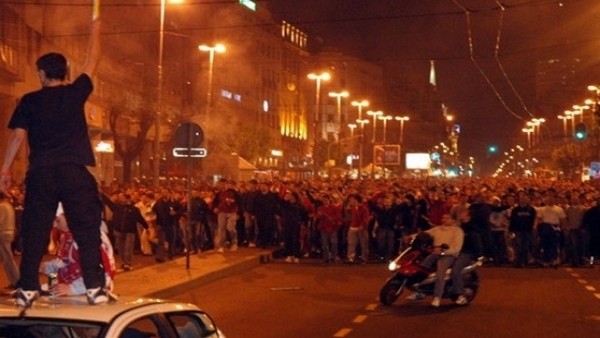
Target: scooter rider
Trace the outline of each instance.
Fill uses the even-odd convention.
[[[447,269],[453,265],[462,247],[464,239],[464,233],[449,213],[442,216],[442,224],[425,231],[433,237],[434,243],[434,249],[432,253],[422,261],[422,265],[431,269],[435,266],[437,267],[434,291],[434,297],[431,303],[432,307],[439,307],[445,284],[445,277]],[[416,300],[424,298],[423,294],[417,292],[407,298],[411,300]],[[442,247],[444,244],[444,250]]]

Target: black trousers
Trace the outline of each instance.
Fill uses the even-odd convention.
[[[35,168],[28,171],[26,177],[26,192],[21,235],[23,248],[20,269],[21,278],[18,286],[26,290],[36,290],[40,288],[38,271],[43,256],[47,249],[51,230],[59,202],[62,202],[66,218],[70,229],[79,248],[80,259],[83,279],[87,288],[95,288],[104,285],[104,274],[101,266],[100,239],[101,212],[102,208],[96,181],[85,166],[73,164],[58,164],[54,166]]]

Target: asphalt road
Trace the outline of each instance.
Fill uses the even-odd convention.
[[[397,303],[390,307],[379,305],[377,301],[378,292],[388,275],[384,265],[372,264],[355,266],[314,263],[289,264],[274,262],[238,275],[229,277],[176,296],[176,299],[195,303],[209,312],[228,337],[294,338],[299,337],[424,337],[462,338],[467,337],[546,337],[600,337],[600,270],[596,269],[521,269],[486,267],[480,269],[482,281],[479,295],[472,304],[466,307],[458,307],[445,300],[439,309],[430,308],[429,299],[415,302],[404,301],[405,293]]]

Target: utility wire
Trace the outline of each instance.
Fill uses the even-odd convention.
[[[491,88],[496,96],[500,102],[508,112],[517,118],[523,121],[523,117],[513,111],[507,104],[499,92],[490,79],[479,64],[474,56],[474,46],[472,30],[471,13],[472,11],[468,9],[461,4],[456,0],[452,0],[454,4],[458,7],[462,9],[465,15],[467,26],[467,34],[469,53],[470,59],[476,68]]]
[[[523,99],[521,95],[519,94],[500,61],[499,56],[500,44],[503,27],[503,22],[505,11],[505,7],[498,0],[494,0],[500,9],[499,14],[499,18],[497,35],[495,49],[494,53],[494,57],[498,66],[502,73],[506,81],[521,104],[523,109],[532,117],[535,117],[528,108]]]

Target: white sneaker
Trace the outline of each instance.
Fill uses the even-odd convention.
[[[300,263],[300,259],[298,258],[293,258],[293,262],[297,264]]]
[[[416,292],[411,295],[405,298],[408,300],[417,301],[415,300],[420,300],[425,298],[425,294],[424,294],[420,292]]]
[[[87,300],[90,305],[102,304],[103,303],[113,302],[117,300],[117,296],[113,294],[108,290],[104,288],[98,287],[93,289],[87,289],[86,294]]]
[[[293,261],[293,257],[291,256],[287,256],[285,260],[286,263],[292,263]]]
[[[434,297],[431,303],[431,306],[436,308],[440,306],[440,298],[438,297]]]
[[[459,295],[456,300],[455,303],[455,304],[460,305],[467,305],[468,303],[468,301],[464,295]]]
[[[216,250],[218,251],[216,252],[220,253],[224,253],[224,249],[222,248],[220,248]]]
[[[237,244],[233,244],[232,246],[231,244],[230,251],[237,251],[238,249],[238,248]]]

